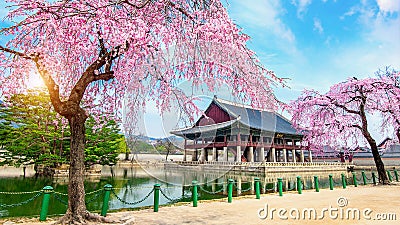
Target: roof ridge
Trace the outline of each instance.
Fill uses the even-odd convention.
[[[216,98],[218,97],[214,96],[214,100],[220,103],[227,104],[238,107],[246,108],[260,111],[274,113],[278,113],[276,112],[271,110],[267,110],[259,108],[251,107],[253,106],[242,103],[239,103],[231,101],[224,99]]]
[[[276,111],[260,109],[252,107],[252,106],[241,103],[238,103],[234,102],[224,99],[216,98],[218,97],[214,96],[214,100],[218,102],[235,106],[240,107],[252,109],[260,111],[273,113],[279,116],[286,121],[290,123],[292,122],[282,114]]]

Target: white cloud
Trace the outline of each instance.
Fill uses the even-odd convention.
[[[279,1],[273,0],[253,0],[251,1],[241,1],[236,3],[239,11],[237,13],[235,9],[229,14],[233,15],[233,19],[240,20],[241,24],[247,24],[251,26],[265,29],[266,28],[271,31],[276,35],[284,39],[289,42],[295,42],[295,37],[291,30],[278,18],[282,10]]]
[[[386,13],[390,13],[399,12],[400,10],[400,0],[377,0],[377,3],[381,12]]]
[[[292,4],[296,6],[297,6],[297,16],[300,18],[302,18],[304,14],[307,10],[307,8],[312,2],[312,0],[292,0]]]
[[[357,9],[356,7],[351,7],[351,8],[339,18],[342,20],[346,18],[344,17],[351,16],[352,16],[356,13]]]
[[[291,56],[298,55],[299,53],[296,47],[296,38],[292,31],[280,18],[286,12],[279,0],[253,0],[251,1],[237,1],[232,5],[228,7],[229,14],[232,19],[243,27],[246,27],[245,32],[250,34],[250,36],[255,37],[260,40],[265,40],[265,42],[261,45],[270,46],[277,48]]]
[[[313,30],[316,31],[318,31],[318,33],[322,34],[324,30],[322,26],[321,22],[318,18],[314,18],[314,26]]]
[[[361,38],[359,42],[349,44],[352,46],[345,46],[339,51],[334,61],[338,68],[351,68],[347,71],[353,71],[354,75],[367,76],[373,75],[373,72],[380,68],[387,66],[391,66],[396,69],[400,69],[400,16],[391,14],[400,11],[400,0],[377,0],[378,8],[373,2],[364,0],[358,5],[353,6],[344,16],[357,16],[359,25],[362,30],[360,36]]]

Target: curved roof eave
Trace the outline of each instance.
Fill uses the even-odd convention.
[[[185,134],[189,134],[200,133],[208,132],[214,130],[225,128],[230,126],[236,122],[240,120],[240,115],[238,118],[225,122],[215,124],[200,126],[196,126],[183,128],[181,129],[171,130],[170,133],[176,135],[181,136],[185,136]]]

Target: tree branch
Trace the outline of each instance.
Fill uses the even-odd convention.
[[[193,18],[190,14],[189,12],[188,12],[184,9],[178,6],[174,3],[170,1],[168,1],[167,4],[168,4],[180,12],[184,15],[191,19],[192,21],[193,19]]]
[[[108,72],[102,73],[95,76],[93,80],[94,81],[102,80],[106,81],[110,80],[114,78],[114,71],[110,71]]]
[[[53,106],[54,106],[55,111],[64,116],[66,112],[65,113],[66,108],[60,98],[59,87],[49,73],[45,67],[45,66],[40,63],[39,55],[37,54],[32,60],[35,64],[38,71],[45,84],[48,89],[50,96],[51,101]]]
[[[0,51],[2,51],[15,55],[19,56],[26,59],[32,60],[32,57],[29,56],[24,53],[19,52],[11,49],[9,48],[4,47],[0,45]]]
[[[150,1],[151,0],[145,0],[142,4],[138,5],[132,3],[128,0],[123,0],[125,1],[121,1],[121,3],[125,3],[137,9],[141,9],[145,7]]]
[[[0,50],[23,58],[28,60],[32,60],[35,64],[35,65],[49,92],[51,100],[55,110],[62,115],[65,108],[62,103],[60,99],[59,91],[59,87],[49,73],[45,67],[45,66],[40,63],[40,55],[36,53],[35,54],[27,55],[24,53],[19,52],[6,47],[0,46]]]

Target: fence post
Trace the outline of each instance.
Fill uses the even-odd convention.
[[[197,207],[198,194],[197,189],[197,181],[195,180],[193,181],[192,182],[192,186],[193,190],[192,193],[193,207]]]
[[[283,196],[283,191],[282,188],[283,190],[283,185],[282,181],[283,179],[282,178],[278,178],[278,186],[279,196]]]
[[[365,172],[366,171],[362,171],[363,183],[365,186],[367,184]]]
[[[353,182],[355,187],[359,186],[358,185],[357,182],[356,173],[354,172],[352,172],[353,178]]]
[[[395,168],[394,172],[397,183],[399,181],[399,177],[398,172]]]
[[[104,195],[102,207],[101,216],[106,216],[109,205],[108,202],[109,204],[110,193],[112,189],[113,188],[111,184],[106,184],[104,187]]]
[[[342,180],[342,185],[343,189],[346,189],[346,179],[344,174],[342,172],[341,176]]]
[[[390,182],[394,181],[393,180],[392,176],[389,170],[387,170],[387,174]]]
[[[256,199],[260,199],[260,178],[256,177],[255,179],[254,177],[255,183],[255,187]]]
[[[40,215],[40,221],[45,221],[47,216],[49,203],[50,198],[53,191],[53,187],[49,186],[45,186],[42,190],[44,194],[42,202],[42,205]]]
[[[333,175],[331,174],[329,174],[329,182],[330,190],[333,190],[334,188],[333,179]]]
[[[234,180],[232,179],[228,179],[228,203],[231,203],[232,201],[233,184]]]
[[[158,184],[154,184],[154,206],[153,204],[154,210],[152,211],[157,212],[158,212],[159,206],[159,200],[160,186],[162,185]]]
[[[317,191],[315,192],[319,192],[319,187],[318,176],[314,176],[315,189]]]
[[[302,188],[301,177],[299,176],[297,176],[297,188],[298,194],[302,194]]]
[[[373,184],[376,185],[376,179],[375,174],[376,173],[372,172],[372,176]]]

